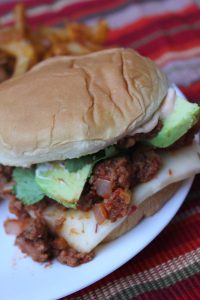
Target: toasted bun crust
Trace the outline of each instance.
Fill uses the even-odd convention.
[[[139,127],[152,117],[160,105],[167,92],[167,80],[165,76],[156,66],[153,62],[130,49],[110,49],[78,57],[56,57],[40,63],[24,75],[10,80],[0,85],[0,163],[5,165],[22,166],[28,166],[35,163],[78,157],[89,153],[93,153],[115,142],[124,136],[130,135],[133,130]]]
[[[111,241],[119,237],[133,228],[140,222],[140,220],[146,217],[150,216],[157,212],[173,195],[179,188],[181,186],[182,182],[183,181],[179,181],[170,185],[143,201],[142,203],[133,214],[126,218],[124,222],[117,228],[106,237],[107,238],[103,241],[106,242]]]

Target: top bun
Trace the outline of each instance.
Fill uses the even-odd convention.
[[[58,57],[52,58],[40,63],[23,75],[7,81],[0,85],[0,164],[16,166],[29,166],[36,163],[72,158],[95,152],[117,142],[122,137],[129,135],[149,120],[158,109],[167,91],[168,86],[166,77],[156,66],[152,61],[141,56],[131,49],[124,49],[119,48],[101,51],[86,55],[80,56]]]

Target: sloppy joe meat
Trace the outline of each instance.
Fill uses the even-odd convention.
[[[13,194],[12,201],[10,197],[10,208],[18,208],[11,211],[14,213],[15,211],[18,218],[14,223],[18,222],[20,227],[22,227],[18,234],[16,238],[15,244],[20,248],[22,252],[32,257],[33,260],[39,262],[45,262],[50,261],[54,258],[57,258],[61,263],[66,264],[70,266],[76,266],[83,263],[90,261],[94,256],[94,252],[86,253],[81,253],[70,247],[66,241],[62,238],[57,236],[55,233],[50,230],[42,216],[42,210],[49,204],[49,200],[46,199],[38,203],[35,216],[38,216],[35,218],[28,214],[28,210],[26,208],[23,204],[19,205],[20,201],[19,202]],[[9,224],[9,222],[13,223],[13,219],[8,219],[5,223],[6,228]]]
[[[114,222],[119,218],[127,215],[131,199],[130,194],[130,190],[137,184],[151,180],[156,174],[160,168],[162,163],[159,154],[154,149],[138,144],[129,151],[125,150],[123,155],[100,162],[94,168],[93,173],[90,179],[86,184],[78,204],[78,209],[86,211],[93,208],[97,204],[101,204],[106,212],[105,216]],[[13,168],[9,167],[0,166],[0,197],[9,199],[9,211],[15,215],[17,219],[11,220],[12,226],[18,223],[18,227],[16,240],[16,244],[23,252],[32,257],[34,261],[45,262],[57,257],[61,263],[74,266],[90,261],[94,256],[94,252],[86,253],[81,253],[70,247],[64,239],[58,236],[50,230],[43,218],[43,211],[49,204],[54,205],[61,205],[46,197],[35,205],[26,206],[12,194],[11,190],[2,188],[10,184],[12,179],[12,172]],[[198,124],[193,128],[174,145],[179,148],[184,143],[188,143],[192,141],[195,133],[200,128]],[[104,180],[109,184],[109,193],[104,197],[98,194],[99,179]],[[124,146],[126,144],[124,140],[120,146]],[[9,225],[9,218],[5,225]]]
[[[118,219],[127,215],[131,200],[131,197],[129,191],[137,184],[151,180],[158,172],[162,164],[160,156],[153,149],[148,146],[139,145],[134,147],[132,151],[127,153],[122,156],[108,159],[98,163],[94,169],[88,185],[86,187],[87,191],[84,190],[80,198],[78,208],[85,211],[91,209],[96,202],[102,202],[107,212],[107,218],[114,222]],[[108,193],[103,196],[99,194],[99,185],[101,180],[108,182],[109,186]],[[88,201],[88,196],[92,200]]]

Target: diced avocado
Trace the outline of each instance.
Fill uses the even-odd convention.
[[[36,182],[47,196],[57,201],[63,205],[63,206],[68,207],[75,208],[83,189],[87,179],[92,169],[92,164],[85,164],[82,168],[75,172],[69,172],[63,163],[47,163],[43,164],[37,166],[36,173]]]
[[[163,122],[163,126],[157,136],[149,140],[148,142],[153,145],[159,148],[163,148],[167,147],[171,145],[188,131],[192,126],[196,124],[199,118],[200,114],[200,108],[197,104],[191,103],[179,97],[177,97],[175,103],[174,109],[172,113],[162,120]]]

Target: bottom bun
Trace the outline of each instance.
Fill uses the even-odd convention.
[[[108,242],[113,240],[119,237],[133,228],[139,223],[139,221],[145,217],[148,217],[152,215],[158,211],[172,196],[178,189],[181,185],[183,181],[181,181],[171,184],[160,191],[156,193],[142,202],[132,214],[128,216],[125,220],[120,226],[116,228],[105,238],[103,242]]]

